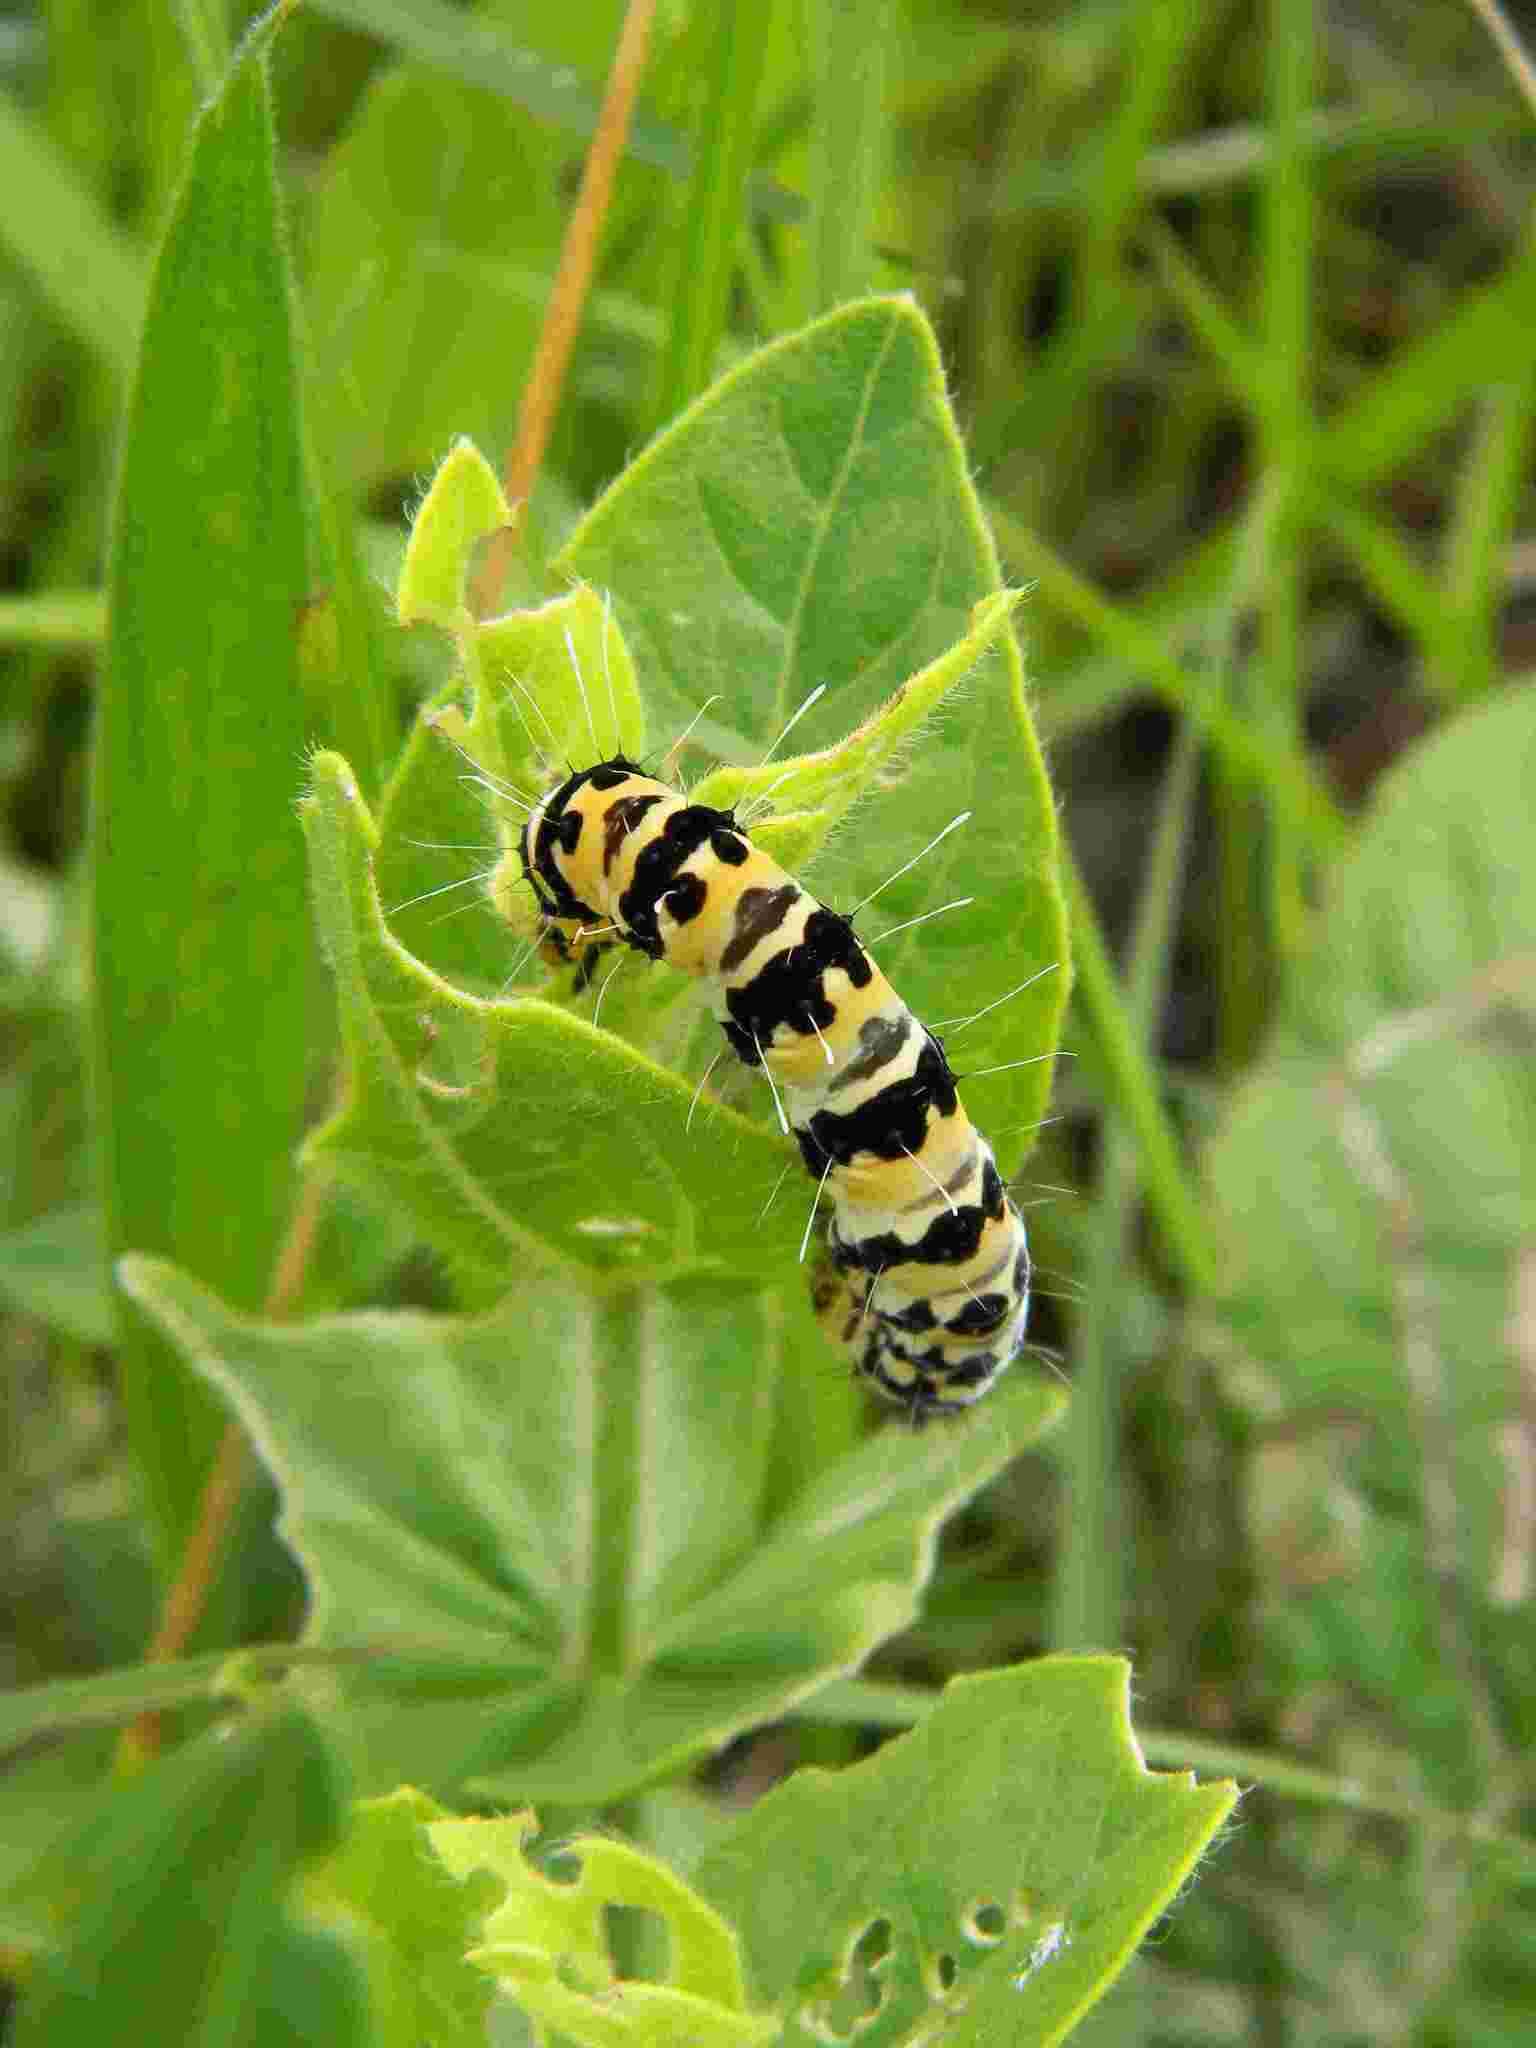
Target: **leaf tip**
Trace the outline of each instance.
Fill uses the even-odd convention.
[[[472,558],[478,545],[494,532],[511,524],[513,515],[499,481],[486,458],[468,437],[459,437],[439,467],[415,516],[397,589],[396,613],[402,627],[425,624],[451,629],[460,623]]]

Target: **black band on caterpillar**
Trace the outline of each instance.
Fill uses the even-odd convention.
[[[731,814],[693,803],[620,756],[573,774],[530,813],[519,844],[524,873],[552,923],[615,932],[624,943],[711,983],[723,1034],[744,1063],[768,1070],[806,1165],[830,1202],[829,1267],[817,1282],[817,1307],[862,1373],[917,1421],[977,1400],[1021,1347],[1028,1307],[1030,1268],[1024,1224],[1002,1183],[989,1147],[968,1120],[940,1040],[918,1022],[868,954],[848,921],[820,904],[741,831]]]

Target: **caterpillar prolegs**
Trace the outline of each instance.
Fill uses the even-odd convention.
[[[523,868],[547,920],[568,945],[580,931],[611,929],[630,947],[711,983],[723,1034],[743,1063],[764,1068],[807,1168],[831,1206],[826,1262],[815,1293],[824,1324],[869,1381],[918,1421],[978,1400],[1021,1347],[1028,1309],[1030,1266],[1024,1223],[1001,1181],[990,1147],[969,1121],[940,1040],[918,1021],[870,957],[848,920],[823,906],[748,837],[731,813],[692,802],[621,756],[574,773],[531,811],[519,841]]]

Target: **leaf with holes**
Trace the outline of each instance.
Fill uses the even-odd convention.
[[[488,1879],[450,1873],[427,1850],[427,1828],[450,1817],[448,1810],[414,1788],[403,1786],[382,1797],[354,1801],[342,1843],[308,1876],[304,1904],[312,1916],[334,1927],[366,1964],[376,2030],[372,2048],[483,2048],[493,1985],[466,1959],[479,1924],[497,1894]]]
[[[1184,1881],[1237,1798],[1230,1783],[1197,1787],[1187,1775],[1148,1773],[1129,1727],[1127,1664],[1109,1657],[1055,1657],[1015,1669],[952,1681],[930,1717],[868,1761],[836,1774],[807,1769],[769,1793],[697,1869],[696,1884],[741,1934],[753,2000],[780,2008],[785,2045],[855,2039],[865,2048],[941,2039],[947,2048],[1049,2048],[1105,1990]]]
[[[780,2036],[774,2017],[747,2011],[738,1942],[721,1918],[657,1858],[608,1836],[586,1835],[562,1845],[562,1859],[578,1862],[576,1877],[556,1882],[529,1862],[523,1846],[538,1824],[528,1811],[493,1819],[444,1819],[427,1829],[432,1848],[458,1879],[489,1874],[502,1895],[470,1956],[532,2019],[584,2048],[665,2048],[670,2042],[695,2048],[766,2048]],[[664,1982],[621,1978],[611,1957],[605,1915],[613,1906],[652,1916],[667,1930],[670,1966]]]

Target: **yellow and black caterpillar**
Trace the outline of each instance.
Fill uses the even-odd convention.
[[[576,772],[532,809],[519,841],[523,869],[545,917],[566,941],[606,928],[641,953],[711,982],[723,1034],[740,1059],[769,1073],[808,1169],[832,1204],[827,1250],[835,1278],[819,1290],[818,1307],[865,1377],[918,1421],[975,1402],[1020,1349],[1028,1310],[1030,1266],[1024,1223],[1003,1185],[989,1146],[970,1122],[940,1040],[918,1021],[867,953],[849,921],[818,902],[748,838],[731,813],[691,802],[621,756]]]

